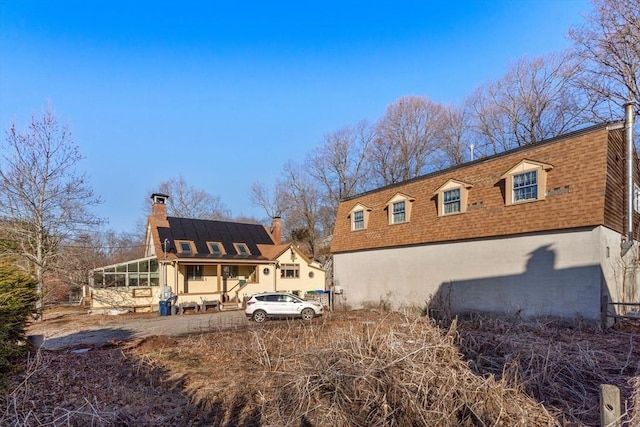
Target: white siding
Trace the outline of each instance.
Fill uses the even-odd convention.
[[[450,302],[450,306],[455,312],[474,311],[487,311],[513,314],[518,313],[523,317],[546,315],[572,317],[579,313],[583,317],[593,319],[599,318],[605,274],[601,262],[607,246],[619,235],[601,227],[592,229],[550,234],[541,234],[504,238],[345,253],[334,255],[334,282],[345,290],[341,301],[355,308],[387,302],[393,308],[409,305],[424,307],[431,296],[438,295]],[[619,256],[619,244],[609,249],[610,256]]]

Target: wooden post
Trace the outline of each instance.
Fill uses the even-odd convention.
[[[603,330],[606,330],[608,327],[608,296],[606,295],[602,295],[601,302],[601,325]]]
[[[614,385],[604,384],[600,384],[600,403],[601,427],[621,427],[621,422],[620,389]]]

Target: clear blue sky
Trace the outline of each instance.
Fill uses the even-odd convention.
[[[143,214],[142,204],[160,182],[182,175],[189,184],[218,196],[234,215],[265,217],[263,212],[249,203],[249,189],[254,180],[272,186],[287,160],[300,161],[323,140],[324,135],[364,119],[377,121],[391,102],[405,95],[423,95],[438,103],[458,104],[479,85],[502,76],[508,65],[523,56],[534,57],[570,47],[565,33],[592,9],[589,0],[327,1],[242,1],[0,0],[0,125],[5,132],[13,121],[23,130],[33,112],[38,114],[50,101],[61,120],[70,127],[85,159],[78,167],[89,174],[91,186],[104,201],[95,212],[109,221],[107,227],[118,231],[132,231]]]

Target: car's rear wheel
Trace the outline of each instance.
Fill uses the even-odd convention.
[[[301,315],[303,320],[307,321],[312,320],[315,314],[312,308],[306,308],[302,310]]]
[[[253,320],[258,323],[262,323],[263,322],[267,319],[267,315],[265,311],[261,310],[258,310],[253,313]]]

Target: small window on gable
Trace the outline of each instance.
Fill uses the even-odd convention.
[[[244,243],[234,243],[234,245],[238,254],[242,256],[247,256],[251,254],[246,244]]]
[[[363,230],[367,228],[368,220],[371,209],[359,203],[350,211],[351,230],[354,231]]]
[[[546,180],[548,171],[552,170],[553,166],[544,163],[528,160],[523,160],[501,177],[505,180],[505,205],[511,205],[533,201],[542,200],[545,198]]]
[[[388,216],[388,222],[390,225],[404,223],[410,221],[411,209],[411,204],[415,199],[401,193],[397,193],[387,204]]]
[[[180,254],[186,255],[195,254],[196,252],[193,242],[189,241],[182,241],[176,240],[175,242],[178,250]]]
[[[219,242],[207,242],[208,247],[211,254],[214,255],[221,255],[225,253],[223,245]]]
[[[466,183],[452,179],[451,179],[435,191],[435,195],[437,199],[438,211],[438,216],[443,216],[462,213],[466,212],[467,203],[469,190],[473,187],[471,184]]]

